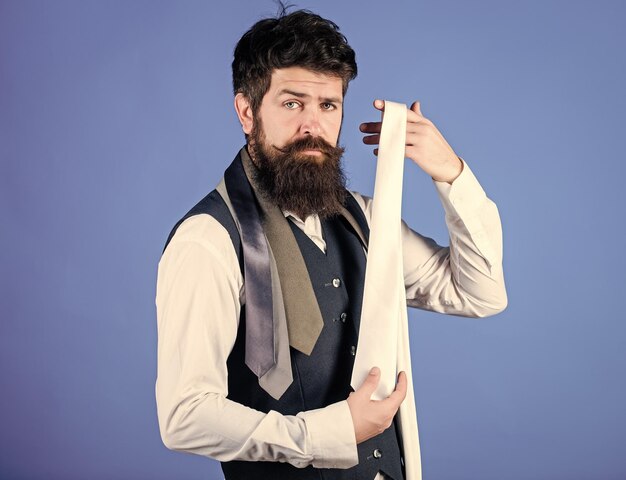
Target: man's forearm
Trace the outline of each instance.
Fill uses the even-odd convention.
[[[220,395],[209,393],[197,393],[177,404],[167,403],[171,398],[160,400],[158,409],[160,430],[164,444],[171,449],[206,456],[222,462],[237,460],[286,462],[300,468],[312,465],[318,468],[349,468],[359,463],[350,414],[346,400],[321,409],[303,412],[295,416],[282,415],[272,410],[266,414],[227,399]]]
[[[434,182],[446,213],[446,221],[450,236],[450,247],[441,247],[431,239],[423,237],[417,246],[411,241],[407,242],[405,253],[405,280],[407,287],[407,298],[410,306],[451,314],[478,317],[482,317],[498,313],[506,307],[507,299],[502,268],[502,231],[497,207],[485,194],[466,163],[462,172],[452,185],[441,182]],[[416,248],[430,252],[429,258],[418,266],[410,263],[413,256],[422,258],[424,251],[414,255]],[[405,225],[406,236],[410,238],[410,233]]]

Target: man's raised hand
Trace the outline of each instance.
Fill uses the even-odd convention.
[[[414,101],[407,113],[406,144],[405,156],[410,159],[435,180],[450,183],[459,176],[463,167],[461,161],[434,124],[421,113],[420,102]],[[363,139],[364,143],[370,145],[379,145],[382,122],[369,122],[360,124],[360,131],[366,134]],[[384,100],[374,100],[374,108],[384,112]],[[378,149],[374,149],[374,153],[378,154]]]

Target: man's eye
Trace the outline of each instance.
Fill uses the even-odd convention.
[[[335,107],[335,105],[331,103],[323,103],[322,105],[322,109],[327,110],[333,110]]]
[[[285,102],[284,106],[285,106],[289,109],[294,109],[298,107],[299,105],[297,102],[293,101],[287,101],[289,102]]]

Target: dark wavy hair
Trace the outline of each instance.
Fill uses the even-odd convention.
[[[308,10],[299,10],[286,14],[287,7],[281,4],[277,18],[265,18],[254,24],[240,39],[234,51],[234,58],[232,63],[233,85],[234,94],[242,93],[249,101],[253,112],[257,112],[270,85],[272,72],[277,69],[299,66],[320,73],[340,77],[343,83],[343,95],[347,92],[348,83],[357,76],[357,66],[354,52],[336,24]]]

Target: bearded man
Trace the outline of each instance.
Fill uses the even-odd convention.
[[[284,11],[277,17],[261,20],[242,36],[235,50],[233,63],[234,105],[247,141],[225,173],[223,181],[178,222],[171,233],[159,265],[156,300],[158,320],[158,373],[156,392],[160,430],[164,444],[170,449],[198,454],[220,460],[226,479],[342,479],[419,478],[419,469],[405,470],[406,461],[419,466],[419,451],[406,451],[395,416],[407,392],[407,376],[400,371],[394,392],[383,400],[370,400],[381,373],[375,364],[362,386],[353,391],[349,385],[358,343],[372,199],[347,190],[341,164],[343,149],[338,146],[346,88],[357,72],[354,52],[334,23],[302,9],[289,14]],[[444,206],[451,247],[444,247],[402,225],[405,294],[409,306],[450,314],[479,317],[498,313],[507,306],[501,263],[502,252],[500,220],[494,203],[488,199],[465,162],[459,158],[415,102],[407,114],[405,155],[431,176]],[[379,144],[381,121],[361,124],[365,144]],[[382,111],[385,102],[375,100],[374,107]]]

